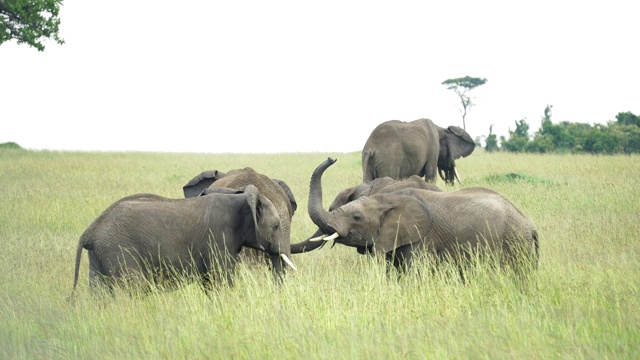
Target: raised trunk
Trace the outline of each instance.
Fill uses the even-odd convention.
[[[328,211],[323,208],[321,178],[324,171],[336,161],[336,160],[329,158],[317,167],[314,171],[311,177],[310,186],[308,206],[308,213],[313,222],[319,227],[320,231],[326,234],[331,234],[336,231],[327,225]]]

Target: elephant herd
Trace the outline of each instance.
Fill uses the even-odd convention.
[[[89,258],[89,283],[92,290],[130,284],[158,283],[169,288],[178,285],[176,279],[189,279],[200,282],[205,290],[222,283],[233,285],[234,269],[243,248],[251,249],[268,257],[276,282],[281,280],[286,268],[297,270],[290,256],[321,248],[329,240],[358,249],[358,253],[382,257],[401,272],[407,271],[417,256],[428,256],[437,261],[452,261],[459,266],[474,253],[496,254],[500,265],[517,271],[525,264],[538,267],[538,236],[535,226],[507,198],[492,190],[475,186],[445,193],[434,184],[438,172],[447,185],[459,180],[454,160],[472,154],[475,145],[469,134],[459,127],[440,128],[427,118],[411,122],[386,121],[373,130],[362,151],[363,182],[340,192],[326,211],[322,205],[322,175],[336,160],[329,158],[318,166],[311,176],[307,214],[319,229],[306,240],[291,245],[291,220],[298,207],[294,195],[285,181],[271,178],[248,167],[224,172],[214,170],[202,172],[183,186],[185,199],[172,199],[148,193],[131,195],[117,201],[101,213],[82,234],[77,247],[72,296],[77,286],[82,253],[87,249]]]

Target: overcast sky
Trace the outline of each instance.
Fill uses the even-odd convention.
[[[441,126],[462,125],[457,96],[441,84],[445,79],[467,76],[488,78],[487,84],[471,91],[475,104],[467,116],[467,130],[473,138],[488,134],[491,123],[495,134],[506,135],[522,117],[536,130],[546,105],[553,105],[552,120],[606,124],[620,112],[629,111],[640,115],[640,30],[638,26],[639,2],[630,1],[325,1],[111,1],[65,0],[62,5],[60,34],[67,42],[62,46],[47,41],[44,53],[14,41],[0,45],[0,142],[13,141],[28,149],[111,151],[226,152],[359,152],[374,126],[391,119],[410,121],[426,116]]]

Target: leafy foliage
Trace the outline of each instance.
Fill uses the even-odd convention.
[[[634,114],[630,112],[621,112],[616,115],[616,120],[619,125],[634,125],[640,127],[640,116]]]
[[[64,44],[64,40],[58,35],[60,22],[59,15],[59,10],[62,0],[0,0],[0,44],[15,39],[18,44],[25,43],[36,48],[40,51],[44,50],[43,40],[47,38],[52,38],[59,44]]]
[[[498,144],[497,141],[497,136],[494,134],[492,132],[493,125],[491,125],[490,127],[490,131],[485,141],[485,150],[489,152],[491,152],[499,150]]]
[[[623,112],[616,114],[616,121],[609,121],[607,125],[570,122],[566,121],[554,124],[551,119],[551,105],[546,106],[540,128],[531,139],[528,134],[529,126],[524,119],[516,121],[516,131],[509,131],[509,137],[500,136],[501,145],[500,149],[511,152],[549,153],[579,153],[584,152],[596,154],[635,153],[640,153],[640,117],[630,112]]]
[[[509,131],[509,139],[505,139],[504,136],[501,136],[501,142],[503,149],[512,152],[524,152],[526,146],[529,141],[529,134],[528,136],[529,126],[526,122],[524,118],[520,120],[515,122],[516,126],[515,131]]]

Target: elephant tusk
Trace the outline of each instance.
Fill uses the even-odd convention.
[[[324,238],[323,240],[327,241],[336,239],[337,238],[340,236],[336,231],[335,233],[331,235]]]
[[[309,239],[310,242],[317,242],[323,240],[325,236],[327,235],[323,234],[322,235],[315,237]]]
[[[454,172],[455,178],[461,186],[461,181],[458,175],[457,169],[454,166]]]
[[[285,262],[288,265],[295,271],[297,271],[297,269],[296,267],[291,261],[285,254],[280,254],[281,257]]]

